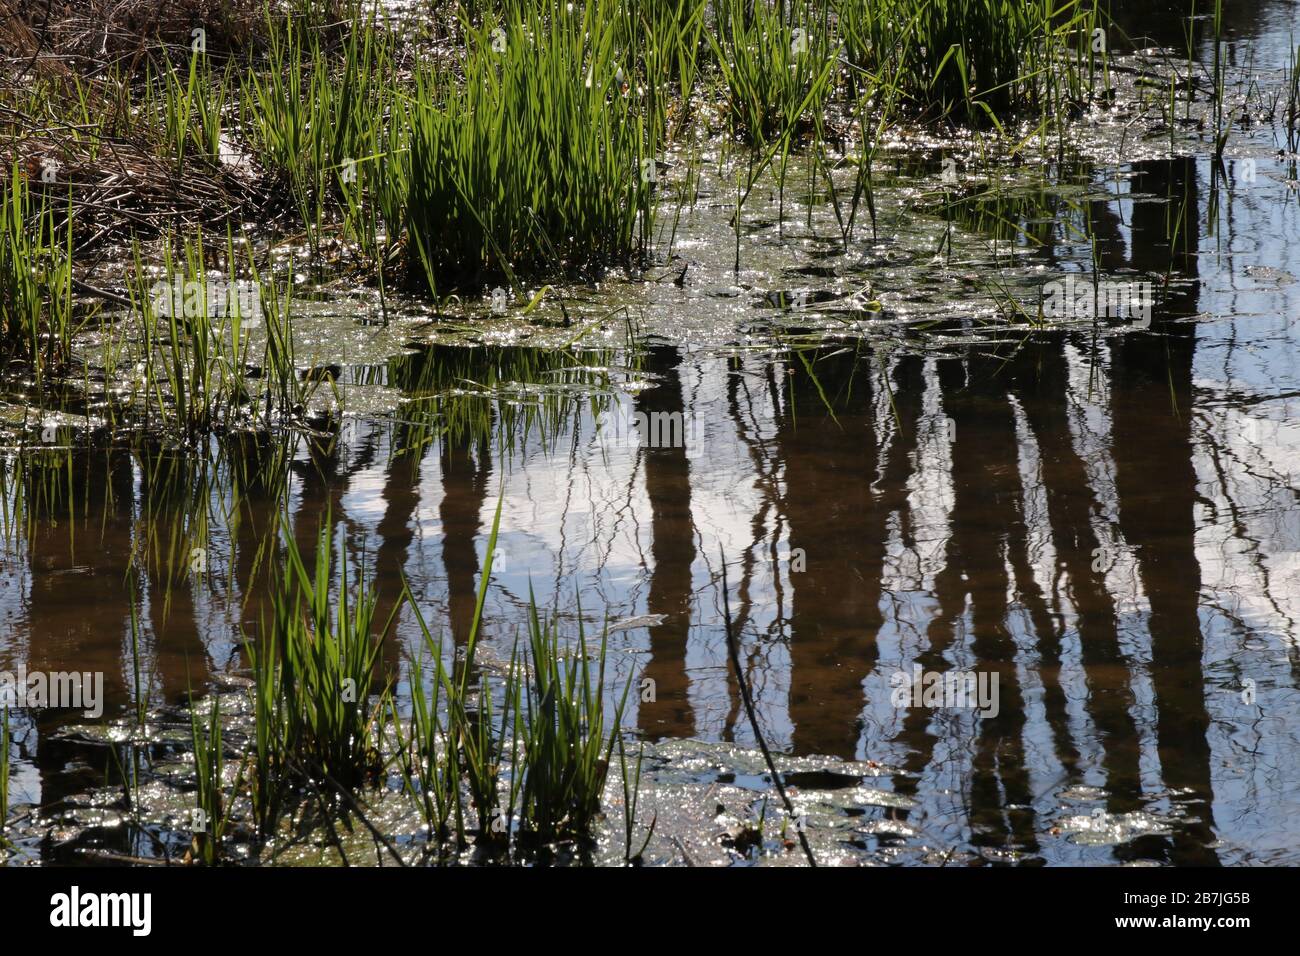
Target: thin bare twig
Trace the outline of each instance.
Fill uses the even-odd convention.
[[[798,824],[796,811],[785,790],[771,754],[760,729],[753,704],[752,697],[741,666],[738,642],[734,633],[729,604],[725,552],[721,552],[721,556],[725,630],[729,655],[734,669],[749,722],[771,774],[775,786],[791,819],[796,821],[796,833],[811,867],[818,866],[802,826]]]

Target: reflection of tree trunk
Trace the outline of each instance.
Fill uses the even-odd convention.
[[[882,520],[897,513],[900,542],[904,553],[915,553],[916,545],[913,532],[908,483],[913,473],[918,445],[918,432],[922,411],[922,401],[925,384],[924,360],[919,355],[901,355],[897,361],[892,382],[893,397],[892,408],[894,434],[886,453],[886,459],[880,482],[881,488],[877,504]]]
[[[194,612],[193,578],[190,571],[190,548],[203,546],[198,540],[187,546],[180,523],[208,508],[204,463],[163,452],[142,456],[140,512],[144,517],[139,533],[147,539],[139,541],[141,581],[148,584],[149,617],[154,640],[155,658],[164,700],[169,703],[188,702],[191,690],[197,698],[205,694],[210,675],[208,651],[200,636]],[[178,537],[173,545],[173,529]]]
[[[740,556],[741,567],[735,592],[737,601],[734,620],[735,634],[742,634],[749,623],[754,604],[751,589],[756,572],[765,565],[762,557],[767,557],[773,566],[777,559],[774,546],[775,540],[769,537],[769,522],[780,513],[778,478],[780,464],[762,437],[752,394],[743,372],[734,372],[727,376],[727,398],[728,410],[740,441],[747,449],[754,476],[753,485],[761,500],[750,519],[751,543]],[[740,694],[732,668],[727,668],[727,692],[728,706],[722,736],[723,740],[734,740],[736,727],[742,713]],[[783,613],[780,576],[772,577],[778,617]],[[746,674],[754,666],[757,651],[762,648],[756,647],[744,665]],[[763,556],[759,549],[767,541],[773,544],[772,553]]]
[[[917,455],[922,453],[919,439],[925,383],[925,362],[920,356],[904,355],[898,359],[893,378],[893,405],[895,434],[888,451],[881,482],[881,491],[877,504],[885,521],[892,514],[897,514],[901,549],[900,554],[917,554],[917,546],[912,527],[909,480],[913,477]],[[914,778],[900,775],[894,782],[895,791],[915,794]]]
[[[1049,524],[1059,567],[1067,574],[1075,611],[1081,660],[1089,692],[1085,707],[1101,739],[1106,784],[1111,812],[1129,812],[1140,807],[1139,736],[1134,717],[1135,700],[1118,638],[1115,604],[1105,585],[1104,574],[1092,571],[1095,550],[1100,546],[1091,521],[1098,508],[1083,460],[1074,447],[1069,420],[1068,369],[1061,335],[1022,348],[1009,368],[1038,449]],[[1078,753],[1070,734],[1067,705],[1060,679],[1060,636],[1051,622],[1034,620],[1038,634],[1045,709],[1056,747],[1057,756],[1072,781],[1079,778]]]
[[[941,673],[957,669],[947,657],[969,608],[975,673],[988,672],[997,676],[998,714],[979,718],[969,784],[969,816],[975,845],[1035,853],[1037,843],[1023,736],[1026,720],[1016,667],[1017,645],[1008,627],[1008,564],[1025,559],[1012,553],[1024,548],[1023,490],[1018,469],[1018,446],[1014,419],[1002,379],[997,377],[1002,361],[971,357],[966,364],[942,360],[938,366],[944,410],[956,428],[951,447],[953,500],[944,568],[936,576],[934,589],[939,608],[927,632],[928,647],[916,658],[923,671]],[[910,774],[895,783],[900,792],[916,793],[916,781],[935,756],[940,738],[930,729],[938,715],[931,707],[908,707],[901,734],[912,750],[903,767]]]
[[[1200,572],[1195,550],[1197,484],[1190,443],[1190,427],[1195,325],[1154,322],[1159,335],[1136,333],[1114,340],[1111,347],[1113,446],[1121,531],[1127,544],[1135,550],[1143,587],[1149,604],[1150,664],[1157,714],[1156,737],[1163,781],[1169,789],[1190,791],[1189,821],[1179,826],[1172,841],[1171,861],[1177,864],[1216,864],[1218,855],[1207,845],[1213,841],[1212,788],[1199,613]],[[1134,211],[1134,267],[1154,270],[1167,266],[1171,255],[1179,272],[1195,275],[1196,168],[1194,160],[1140,164],[1139,188],[1169,194],[1175,210],[1186,209],[1176,249],[1158,243],[1170,227],[1163,206],[1153,203],[1139,204]],[[1166,309],[1173,317],[1195,313],[1196,286],[1167,302]]]
[[[1196,478],[1190,454],[1188,404],[1194,339],[1191,327],[1166,331],[1165,339],[1126,339],[1112,345],[1112,406],[1116,487],[1120,502],[1120,526],[1126,543],[1136,550],[1142,583],[1150,606],[1151,673],[1157,711],[1156,736],[1164,784],[1171,789],[1189,789],[1194,795],[1189,809],[1193,818],[1177,829],[1172,861],[1181,864],[1208,864],[1216,861],[1215,852],[1206,846],[1212,839],[1210,752],[1201,660],[1202,646],[1198,608],[1200,573],[1195,551]],[[1171,409],[1169,390],[1174,387],[1179,410]]]
[[[402,598],[401,584],[415,531],[414,525],[420,501],[419,480],[420,456],[412,451],[414,442],[425,433],[422,429],[399,423],[394,425],[391,434],[392,449],[382,496],[385,503],[385,509],[377,527],[378,543],[372,575],[377,585],[376,630],[382,629]],[[390,675],[395,677],[400,664],[400,650],[395,634],[391,630],[386,638],[383,656]]]
[[[689,684],[686,661],[692,610],[693,584],[692,569],[696,555],[689,464],[684,447],[651,447],[643,434],[641,451],[651,523],[653,569],[647,601],[647,613],[666,615],[663,624],[649,628],[650,659],[642,676],[654,681],[656,700],[639,703],[640,729],[653,736],[691,737],[695,732],[694,717],[688,694]],[[652,346],[646,352],[645,371],[658,379],[659,384],[638,394],[634,411],[644,414],[646,423],[654,423],[656,413],[682,416],[682,434],[688,436],[685,405],[679,373],[681,357],[676,347]]]
[[[879,606],[887,514],[871,493],[879,462],[868,367],[859,355],[843,353],[812,362],[815,383],[799,364],[787,387],[785,413],[779,422],[777,440],[785,473],[784,512],[789,525],[791,601],[790,711],[796,753],[823,753],[849,758],[856,757],[864,701],[862,683],[878,657],[876,639],[882,620]],[[807,562],[803,572],[792,566],[799,560]]]
[[[1023,490],[1018,467],[1018,443],[1014,418],[1000,373],[1002,360],[970,358],[967,381],[963,383],[964,371],[956,361],[939,363],[945,410],[955,423],[955,439],[952,445],[954,504],[950,518],[951,548],[947,561],[965,572],[964,588],[969,596],[975,672],[989,671],[998,677],[998,713],[979,719],[970,786],[970,820],[974,845],[1036,852],[1037,842],[1023,736],[1026,719],[1016,666],[1017,646],[1009,628],[1007,557],[1024,544]]]
[[[475,439],[467,430],[456,436],[444,435],[440,452],[440,468],[444,490],[439,512],[442,529],[442,555],[448,586],[448,614],[452,636],[456,646],[461,648],[468,641],[477,597],[477,579],[480,567],[475,544],[481,529],[480,517],[486,498],[491,466],[490,450],[486,437]]]
[[[235,435],[225,447],[230,466],[232,497],[236,503],[232,530],[233,593],[239,596],[241,628],[244,636],[252,640],[260,639],[260,623],[270,617],[269,591],[270,569],[279,545],[277,536],[283,502],[287,498],[289,445],[287,441],[258,435]],[[245,656],[245,667],[252,664]]]
[[[125,677],[131,662],[123,657],[129,631],[129,596],[125,582],[131,554],[133,471],[129,453],[75,452],[71,453],[71,474],[64,467],[55,475],[34,476],[25,491],[32,518],[30,538],[31,584],[26,611],[27,629],[26,665],[28,673],[66,671],[103,672],[104,721],[109,719],[131,699]],[[79,711],[46,709],[34,712],[36,737],[27,745],[40,780],[42,804],[50,805],[103,779],[69,771],[72,765],[88,759],[84,748],[49,738],[64,724],[82,720]],[[117,850],[127,852],[127,834],[122,830]],[[96,760],[104,759],[104,751],[91,751]]]
[[[293,468],[300,476],[299,506],[290,530],[305,566],[309,569],[313,567],[320,533],[328,515],[333,527],[343,518],[340,502],[347,482],[339,480],[342,450],[340,442],[305,437],[309,458],[307,463],[294,462]],[[337,544],[331,526],[329,537],[330,546],[336,548]]]

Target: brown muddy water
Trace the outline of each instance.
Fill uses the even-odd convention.
[[[503,517],[485,610],[486,659],[507,662],[534,593],[570,636],[609,629],[611,688],[633,685],[623,725],[648,743],[642,815],[659,815],[648,863],[802,862],[772,833],[764,857],[736,846],[739,822],[779,814],[729,663],[722,622],[721,561],[759,719],[822,861],[909,864],[1300,864],[1300,425],[1292,412],[1300,398],[1300,212],[1295,155],[1267,124],[1239,133],[1218,169],[1189,130],[1126,131],[1114,122],[1087,128],[1058,164],[1010,172],[964,164],[954,185],[928,143],[882,165],[880,227],[844,250],[827,207],[796,186],[747,203],[736,273],[728,177],[708,175],[678,224],[672,259],[650,275],[568,290],[533,314],[430,319],[411,303],[387,329],[373,324],[374,302],[326,285],[300,307],[306,345],[328,360],[344,421],[336,437],[226,436],[201,449],[98,446],[85,419],[61,418],[54,442],[4,452],[6,534],[0,550],[0,670],[103,672],[104,715],[88,719],[69,709],[15,709],[12,801],[20,814],[10,864],[152,857],[187,804],[167,780],[181,774],[187,688],[213,688],[237,700],[266,597],[262,550],[274,515],[283,506],[306,554],[327,515],[352,564],[378,581],[382,617],[407,581],[426,618],[458,646],[466,641],[497,498]],[[1005,295],[1029,303],[1048,282],[1090,273],[1157,287],[1150,319],[1033,321],[1006,315]],[[120,812],[112,749],[142,693],[151,707],[157,769],[145,821]],[[1268,85],[1285,66],[1296,5],[1264,2],[1242,14],[1228,49]],[[981,709],[912,692],[915,674],[975,673],[997,695]],[[384,657],[403,701],[421,634],[404,610]],[[396,809],[377,816],[400,844],[416,827]],[[594,851],[597,861],[616,859],[618,836]],[[138,667],[132,652],[133,604],[141,632]]]

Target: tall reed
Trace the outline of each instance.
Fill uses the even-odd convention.
[[[191,822],[193,830],[191,852],[195,858],[208,865],[213,865],[220,860],[223,850],[223,841],[229,826],[228,805],[224,791],[224,769],[223,730],[219,697],[213,696],[209,704],[206,723],[199,715],[199,707],[191,697],[190,711],[191,721],[191,742],[195,768],[196,792],[196,804]],[[238,779],[231,791],[236,792],[241,788]]]
[[[332,590],[334,567],[328,518],[318,533],[314,563],[309,570],[291,533],[284,534],[284,560],[272,600],[271,617],[254,654],[255,708],[259,721],[257,767],[269,775],[292,775],[295,765],[314,780],[351,788],[372,779],[380,767],[381,726],[384,707],[371,700],[379,681],[378,656],[397,609],[380,627],[375,617],[377,602],[373,584],[363,583],[354,591],[349,584],[346,556],[340,547],[338,592]],[[261,781],[268,795],[275,790],[274,779]]]
[[[736,0],[721,0],[713,4],[714,28],[707,37],[728,90],[728,107],[733,129],[756,145],[764,145],[806,119],[821,117],[832,86],[836,60],[832,52],[828,8],[811,0],[795,0],[777,5]]]
[[[587,835],[599,811],[613,748],[619,733],[628,684],[610,719],[605,712],[604,682],[607,644],[602,635],[594,674],[589,664],[584,631],[580,617],[575,649],[567,653],[560,650],[558,627],[554,620],[542,622],[530,591],[529,641],[531,678],[525,696],[523,755],[526,764],[522,794],[522,823],[541,840]]]
[[[25,358],[33,365],[37,381],[41,380],[43,369],[68,354],[73,331],[72,226],[73,213],[70,202],[61,222],[49,197],[34,198],[26,175],[15,162],[9,177],[0,181],[0,348]]]
[[[523,11],[521,20],[475,27],[463,24],[469,44],[459,73],[425,69],[418,74],[411,111],[407,221],[413,269],[433,292],[454,287],[475,287],[503,279],[522,294],[515,274],[555,273],[628,258],[644,246],[650,233],[643,228],[637,241],[637,224],[648,217],[654,158],[654,139],[630,77],[632,67],[617,54],[610,0],[598,0],[573,8],[559,0],[540,0]]]

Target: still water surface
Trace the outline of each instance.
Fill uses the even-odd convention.
[[[533,349],[515,328],[484,322],[475,347],[436,343],[385,361],[340,361],[334,372],[344,392],[404,396],[389,413],[348,417],[336,442],[290,441],[285,460],[270,437],[224,438],[202,460],[170,450],[70,450],[43,472],[5,459],[8,510],[26,509],[0,548],[0,669],[104,671],[109,718],[128,712],[135,692],[130,603],[138,603],[146,690],[154,704],[179,704],[187,691],[245,671],[241,640],[256,633],[266,591],[260,553],[283,487],[294,534],[307,554],[326,515],[391,609],[405,578],[428,620],[455,644],[465,642],[498,495],[502,528],[485,613],[488,653],[506,661],[533,592],[575,638],[580,617],[590,640],[610,624],[611,685],[653,680],[653,700],[632,693],[624,723],[652,742],[690,738],[755,746],[726,654],[719,572],[725,559],[745,667],[768,743],[787,754],[870,761],[882,771],[873,785],[900,796],[885,813],[895,833],[917,832],[976,861],[1213,864],[1300,862],[1300,360],[1300,215],[1294,158],[1265,130],[1245,134],[1222,172],[1191,147],[1166,157],[1138,143],[1106,164],[1080,158],[1051,171],[1050,186],[1006,189],[957,213],[927,196],[938,170],[899,161],[881,205],[900,210],[876,238],[844,251],[821,218],[771,202],[746,220],[742,272],[734,273],[725,181],[686,212],[670,272],[688,263],[685,279],[571,294],[636,314],[630,333],[616,319],[567,349]],[[995,311],[983,280],[996,273],[1020,290],[1093,269],[1108,278],[1153,280],[1161,288],[1149,328],[1087,322],[1045,329],[987,324]],[[66,733],[78,716],[58,711],[16,711],[15,802],[54,808],[103,779],[105,754]],[[997,713],[895,702],[898,676],[915,670],[997,675]],[[1267,73],[1284,65],[1295,4],[1262,4],[1234,25],[1233,55]],[[421,638],[407,610],[385,652],[395,678]],[[685,441],[654,442],[632,422],[680,423]],[[81,836],[39,843],[36,857],[63,861]],[[203,543],[206,576],[182,572],[190,537]],[[174,558],[143,562],[138,592],[128,587],[132,557],[153,548]],[[947,256],[933,253],[949,221],[959,234]],[[907,842],[880,835],[858,843],[869,853]],[[1233,177],[1244,157],[1255,159],[1253,179]],[[803,311],[786,308],[793,290],[806,290]]]

